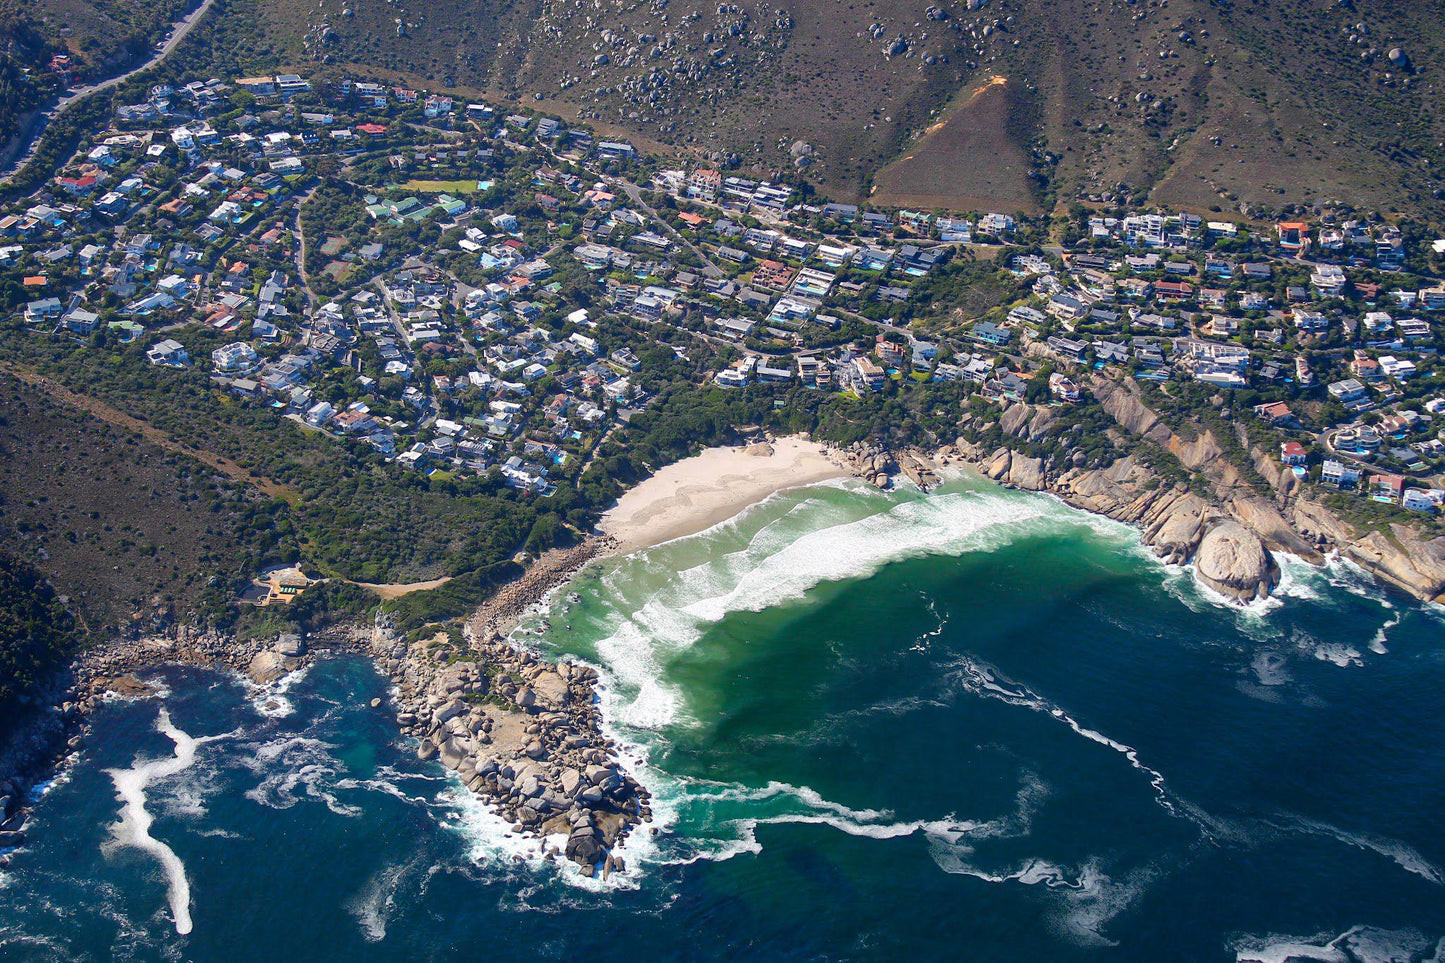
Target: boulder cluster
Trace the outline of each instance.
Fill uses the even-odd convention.
[[[494,632],[483,638],[468,628],[460,641],[443,634],[408,644],[384,628],[377,629],[371,646],[379,664],[396,685],[397,721],[404,732],[418,738],[420,758],[435,758],[458,775],[470,790],[489,800],[517,834],[542,838],[565,834],[564,854],[587,876],[625,871],[624,859],[613,851],[634,828],[651,817],[648,792],[619,764],[617,745],[603,734],[595,671],[588,667],[544,661]]]

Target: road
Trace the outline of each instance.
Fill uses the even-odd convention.
[[[640,188],[631,182],[620,178],[610,177],[606,180],[624,191],[632,203],[646,211],[673,239],[682,244],[703,263],[703,272],[708,278],[718,279],[727,275],[702,251],[672,228],[668,221],[642,199]]]
[[[296,203],[294,232],[297,239],[299,248],[297,260],[298,273],[308,302],[308,309],[314,312],[319,299],[312,287],[310,277],[306,269],[307,251],[307,243],[302,220],[302,210],[304,206],[315,194],[318,186],[314,186]]]
[[[8,183],[13,177],[33,156],[43,137],[45,131],[54,120],[72,105],[98,92],[112,88],[159,63],[169,56],[211,8],[215,0],[203,0],[200,6],[173,25],[169,39],[143,63],[121,74],[106,80],[72,89],[53,106],[42,113],[32,134],[32,141],[25,151],[0,177],[0,184]]]

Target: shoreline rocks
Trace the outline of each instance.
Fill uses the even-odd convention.
[[[614,851],[633,829],[651,818],[648,792],[620,764],[618,746],[603,733],[595,670],[565,662],[550,663],[513,644],[492,628],[480,636],[469,622],[459,640],[444,633],[408,644],[380,625],[370,644],[374,657],[396,686],[396,721],[404,732],[418,739],[418,757],[435,759],[458,774],[469,790],[485,798],[519,835],[536,837],[566,835],[563,853],[586,876],[622,871],[624,865]]]
[[[1256,534],[1234,520],[1225,520],[1211,527],[1201,541],[1195,557],[1195,575],[1209,587],[1238,601],[1247,602],[1268,596],[1278,581],[1278,566]]]
[[[943,445],[933,456],[940,465],[965,464],[989,478],[1014,487],[1053,494],[1071,506],[1138,527],[1143,542],[1168,564],[1194,564],[1203,583],[1242,604],[1267,596],[1278,586],[1279,566],[1273,554],[1282,551],[1320,565],[1328,553],[1338,553],[1388,583],[1425,602],[1445,603],[1445,538],[1423,538],[1413,529],[1394,523],[1388,532],[1361,533],[1321,504],[1286,486],[1271,500],[1248,490],[1230,465],[1211,453],[1200,469],[1216,490],[1210,495],[1168,483],[1130,453],[1102,466],[1086,467],[1076,452],[1057,467],[1003,446],[987,454],[962,436],[951,445]],[[1202,447],[1213,451],[1213,441],[1202,434],[1194,443],[1183,443],[1134,399],[1122,397],[1123,389],[1116,389],[1111,405],[1122,426],[1155,439],[1162,438],[1187,454]],[[1200,559],[1208,541],[1209,558]]]
[[[310,663],[319,655],[359,650],[370,632],[341,626],[316,634],[309,647],[298,637],[278,640],[275,644],[252,641],[242,642],[224,633],[179,626],[162,635],[116,640],[84,650],[55,676],[45,690],[33,696],[28,714],[19,720],[0,750],[0,832],[19,832],[33,806],[35,790],[64,771],[75,761],[91,731],[90,713],[110,694],[122,698],[144,698],[154,693],[154,688],[138,674],[167,664],[230,669],[261,684],[248,670],[258,661],[270,666],[274,658],[287,668],[273,679]],[[26,837],[22,834],[1,837],[0,850],[22,845]],[[9,858],[0,855],[0,867]]]

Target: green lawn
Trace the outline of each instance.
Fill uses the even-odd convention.
[[[400,190],[417,193],[438,193],[465,194],[477,192],[479,188],[478,181],[474,179],[458,180],[435,180],[413,179],[400,186]]]

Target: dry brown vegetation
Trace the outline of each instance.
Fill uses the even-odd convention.
[[[883,200],[956,209],[1058,207],[1076,200],[1256,211],[1327,201],[1445,216],[1439,169],[1445,164],[1445,20],[1403,0],[1364,4],[1309,0],[988,0],[970,11],[969,0],[754,0],[721,4],[704,0],[428,0],[221,0],[217,16],[197,42],[196,75],[288,66],[320,78],[363,75],[470,96],[481,94],[582,120],[604,135],[757,175],[795,170],[834,198]],[[973,93],[996,75],[1008,85]]]
[[[870,199],[875,204],[908,208],[999,209],[1037,214],[1038,204],[1029,174],[1031,159],[1013,132],[1015,120],[1007,78],[994,76],[957,103],[897,160],[877,173]]]
[[[0,372],[0,532],[6,545],[43,571],[85,627],[94,632],[204,611],[229,598],[232,578],[247,570],[274,540],[266,499],[213,472],[191,458],[155,446],[138,434],[57,402],[38,388]]]

